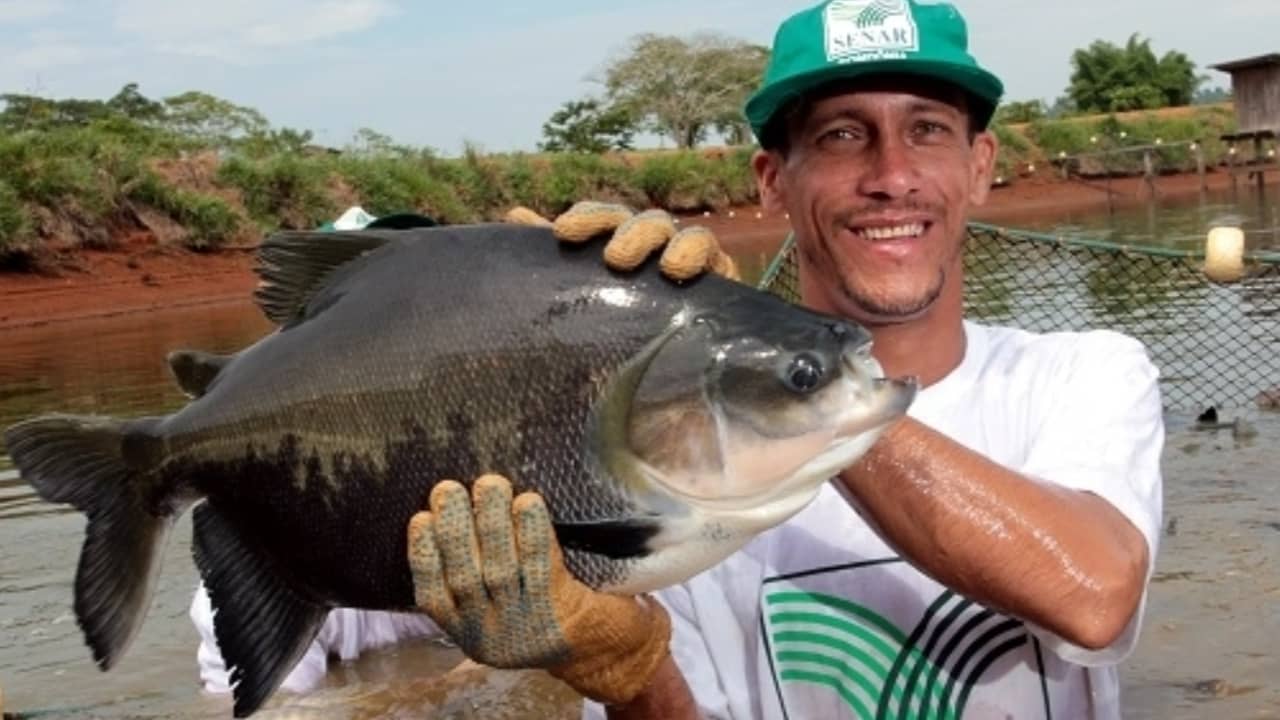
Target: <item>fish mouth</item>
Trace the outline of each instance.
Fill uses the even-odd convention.
[[[832,424],[810,436],[812,442],[822,442],[821,449],[810,446],[811,456],[782,474],[775,476],[777,480],[742,494],[715,498],[681,492],[664,483],[667,492],[706,512],[737,512],[751,514],[766,514],[782,507],[796,507],[816,495],[822,483],[853,463],[869,449],[888,426],[905,415],[919,391],[916,377],[891,378],[885,376],[879,364],[871,355],[870,342],[851,337],[842,352],[843,376],[839,382],[844,386],[828,401],[837,414]]]
[[[855,382],[859,411],[850,413],[850,419],[842,425],[840,435],[853,436],[896,419],[905,414],[919,392],[919,382],[915,376],[907,376],[892,378],[885,375],[880,365],[871,354],[872,343],[868,340],[857,344],[852,344],[845,348],[842,358],[846,371]]]

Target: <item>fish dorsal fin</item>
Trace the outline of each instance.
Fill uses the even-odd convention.
[[[188,397],[195,399],[205,395],[210,385],[225,366],[232,360],[234,356],[219,355],[197,350],[178,350],[169,354],[167,359],[172,373],[179,386]]]
[[[255,299],[268,319],[282,326],[297,318],[317,291],[322,288],[337,269],[389,243],[395,235],[386,232],[363,231],[285,231],[276,233],[265,239],[258,251],[259,264],[256,270],[262,281],[255,293]]]

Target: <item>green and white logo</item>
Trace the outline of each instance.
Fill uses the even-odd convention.
[[[863,60],[905,57],[906,53],[918,51],[918,35],[916,23],[906,0],[835,0],[827,5],[824,12],[824,23],[826,35],[826,55],[829,62]]]
[[[858,577],[893,587],[897,576],[910,572],[901,561],[841,567],[830,573],[773,579],[766,584],[763,613],[767,646],[778,695],[786,718],[857,718],[861,720],[953,720],[964,717],[966,707],[989,675],[1008,676],[1011,668],[1025,667],[1033,654],[1030,635],[1022,623],[982,607],[950,591],[943,591],[927,606],[906,601],[911,595],[904,591],[890,618],[856,601],[822,590],[837,587],[858,587]],[[1043,695],[1048,716],[1048,698],[1042,673],[1028,668],[1019,691]],[[831,583],[833,573],[843,575],[843,583]]]

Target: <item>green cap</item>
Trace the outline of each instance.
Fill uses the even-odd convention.
[[[828,81],[884,73],[901,73],[922,75],[950,82],[967,91],[978,103],[975,114],[978,127],[986,127],[1003,93],[1003,84],[995,75],[980,67],[968,51],[967,25],[957,9],[949,4],[924,4],[911,0],[830,0],[792,15],[778,29],[762,85],[746,103],[745,114],[758,138],[773,115],[791,100]]]

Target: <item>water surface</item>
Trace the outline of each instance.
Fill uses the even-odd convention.
[[[1251,184],[1241,183],[1238,190],[1220,189],[1190,197],[1158,197],[1152,201],[1127,199],[1116,203],[1114,211],[1109,210],[1104,198],[1093,206],[1064,210],[1049,214],[1018,219],[1018,227],[1056,234],[1081,236],[1127,244],[1156,246],[1190,250],[1203,250],[1208,229],[1219,225],[1240,227],[1245,232],[1247,249],[1251,251],[1280,251],[1280,186],[1271,175],[1268,186],[1261,193]]]

